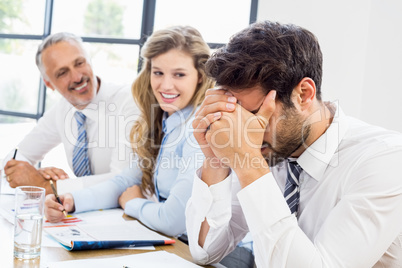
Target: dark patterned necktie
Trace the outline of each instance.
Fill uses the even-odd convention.
[[[297,216],[297,214],[300,196],[299,185],[299,177],[301,173],[302,169],[295,159],[288,159],[287,162],[287,179],[285,187],[284,196],[287,203],[291,211],[291,213],[296,213]]]

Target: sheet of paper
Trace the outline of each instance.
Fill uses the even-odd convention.
[[[51,223],[45,219],[44,226],[45,228],[50,227],[58,227],[74,225],[89,224],[94,224],[101,223],[103,224],[108,223],[125,222],[125,219],[123,217],[124,211],[120,208],[114,208],[116,209],[99,210],[80,213],[70,214],[60,222],[56,223]]]
[[[0,186],[1,194],[8,195],[14,195],[15,193],[15,188],[11,188],[9,185],[8,181],[7,181],[5,176],[1,176],[3,177],[0,177]]]
[[[45,232],[43,230],[42,234],[42,238],[41,245],[43,247],[58,247],[62,248],[61,244],[55,240],[49,235]]]
[[[120,267],[136,268],[141,267],[154,268],[158,268],[162,267],[167,268],[190,268],[201,267],[178,256],[174,254],[163,251],[155,251],[157,252],[152,252],[125,256],[112,258],[92,259],[78,260],[58,262],[50,262],[43,267],[52,268],[72,268],[70,267],[79,268],[95,267],[100,268]]]
[[[124,212],[124,210],[120,208],[113,208],[115,209],[110,209],[100,210],[90,211],[82,213],[72,214],[79,218],[83,220],[85,224],[104,223],[108,223],[125,222],[125,219],[123,218]]]
[[[4,208],[6,207],[0,207],[0,215],[12,224],[14,224],[14,215],[15,217],[14,209]]]
[[[15,211],[14,213],[15,205],[15,200],[14,195],[7,195],[1,194],[0,197],[0,215],[2,216],[8,221],[13,224],[14,224],[14,219]]]
[[[153,246],[145,246],[143,247],[129,247],[115,248],[118,249],[124,249],[139,250],[155,250],[155,247]]]
[[[52,237],[53,237],[58,241],[62,243],[67,246],[71,246],[71,241],[92,241],[97,240],[96,238],[91,236],[84,232],[77,226],[66,226],[64,227],[57,227],[45,228],[44,231]]]
[[[171,240],[167,237],[159,234],[155,232],[150,230],[142,225],[136,220],[126,221],[120,223],[90,224],[83,224],[79,227],[91,236],[98,238],[98,240]]]
[[[76,214],[68,214],[61,222],[53,223],[49,222],[45,217],[43,225],[44,228],[52,227],[56,227],[69,226],[80,224],[85,222],[82,219],[76,216],[74,215]]]
[[[134,221],[127,221],[116,223],[81,224],[74,226],[55,227],[45,228],[44,231],[59,241],[66,245],[71,245],[70,241],[107,241],[130,240],[135,240],[139,241],[148,240],[169,240],[169,238],[150,230],[142,225],[138,221],[132,220]]]

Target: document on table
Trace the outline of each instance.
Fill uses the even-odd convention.
[[[86,224],[98,225],[99,224],[112,224],[123,223],[127,221],[123,217],[124,211],[120,208],[116,208],[114,209],[98,210],[75,214],[68,214],[68,216],[59,223],[51,223],[45,219],[43,225],[44,229],[49,228],[56,228]],[[0,215],[6,219],[12,224],[14,224],[14,196],[10,195],[0,195]],[[42,246],[49,247],[62,247],[62,243],[58,242],[53,238],[45,231],[43,231],[42,242]],[[131,246],[132,247],[123,246],[118,248],[151,250],[155,250],[155,246],[145,246],[141,247],[137,244],[135,247]],[[147,231],[151,231],[144,227]]]
[[[4,194],[0,195],[0,215],[2,216],[8,221],[13,224],[14,224],[14,220],[15,212],[14,213],[15,205],[15,199],[13,195],[2,195]]]
[[[61,227],[73,225],[81,224],[114,223],[123,222],[127,221],[123,217],[124,211],[120,208],[115,208],[113,209],[97,210],[80,213],[69,214],[60,222],[56,223],[52,223],[47,220],[44,221],[44,228],[51,227]]]
[[[0,178],[0,193],[3,194],[14,195],[15,193],[15,188],[11,188],[9,185],[8,181],[6,180],[6,176],[4,174],[4,170],[2,170]],[[0,163],[1,165],[1,160]]]
[[[123,217],[124,211],[120,208],[116,208],[114,209],[98,210],[81,213],[75,214],[68,214],[67,217],[58,223],[51,223],[45,219],[44,228],[51,227],[63,227],[84,224],[93,224],[104,223],[102,224],[111,223],[119,223],[127,221]],[[42,246],[53,247],[63,247],[61,243],[58,242],[53,238],[45,231],[43,233]],[[125,249],[146,250],[155,250],[155,246],[147,246],[141,247],[121,247]]]
[[[80,250],[123,247],[139,247],[172,244],[176,242],[147,228],[135,220],[131,221],[127,221],[115,223],[106,223],[82,224],[54,227],[50,227],[44,228],[44,231],[61,244],[68,250]]]
[[[70,267],[79,268],[95,267],[100,268],[112,268],[114,267],[119,268],[124,267],[133,268],[137,267],[158,268],[162,267],[165,268],[194,268],[201,267],[178,256],[174,254],[163,251],[157,251],[155,252],[143,253],[111,258],[94,259],[74,260],[70,261],[52,262],[48,263],[43,267],[50,268],[72,268]]]

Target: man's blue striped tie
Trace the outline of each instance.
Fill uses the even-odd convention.
[[[297,215],[300,196],[299,185],[299,177],[301,173],[302,169],[295,159],[288,159],[287,162],[287,179],[285,187],[284,196],[287,203],[291,211],[291,213],[295,213],[296,217]]]
[[[77,122],[78,130],[78,135],[76,144],[73,150],[73,159],[72,161],[74,174],[78,177],[86,176],[91,175],[90,164],[88,154],[88,146],[87,135],[85,127],[85,123],[86,117],[82,112],[77,111],[74,116]]]

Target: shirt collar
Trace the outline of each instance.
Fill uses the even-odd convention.
[[[348,129],[348,124],[346,116],[343,112],[338,103],[336,102],[330,103],[328,102],[324,104],[334,112],[334,116],[331,124],[327,130],[310,146],[301,154],[297,161],[304,171],[308,173],[313,178],[318,181],[321,179],[328,165],[338,165],[338,154],[337,149]]]
[[[181,124],[185,123],[189,116],[193,110],[193,107],[194,106],[190,105],[178,111],[169,116],[165,111],[163,115],[162,124],[163,132],[166,134],[170,133],[171,131]]]

